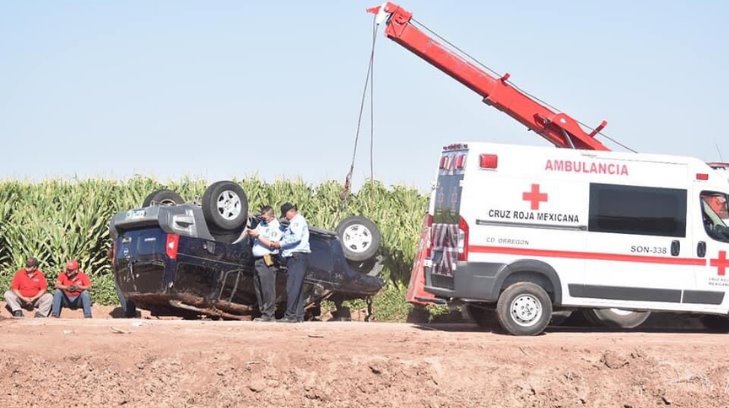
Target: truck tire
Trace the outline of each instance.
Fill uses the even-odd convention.
[[[342,246],[345,258],[351,261],[359,262],[368,260],[374,257],[377,253],[381,244],[381,235],[376,225],[370,220],[364,217],[358,216],[352,216],[346,218],[339,223],[336,228],[336,234],[340,241]]]
[[[159,206],[165,206],[185,204],[183,198],[179,194],[174,191],[167,189],[160,189],[154,191],[145,197],[142,206],[146,207],[154,205]]]
[[[520,336],[532,336],[542,333],[549,323],[552,315],[552,305],[550,297],[542,287],[531,282],[519,282],[511,285],[502,292],[497,302],[496,311],[497,319],[501,327],[509,334]]]
[[[248,202],[246,194],[240,185],[231,181],[220,181],[210,185],[205,191],[202,198],[202,208],[205,220],[214,236],[216,232],[227,235],[232,232],[241,231],[248,221]]]
[[[634,311],[615,308],[610,308],[606,309],[591,309],[583,310],[583,314],[589,323],[598,326],[613,328],[631,329],[639,326],[645,322],[650,315],[650,311]]]
[[[468,315],[479,327],[487,329],[492,329],[496,326],[497,320],[493,304],[490,308],[484,305],[474,304],[468,304],[466,307],[466,311]]]

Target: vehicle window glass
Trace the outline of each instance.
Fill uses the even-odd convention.
[[[147,255],[159,253],[165,251],[164,247],[165,245],[165,236],[161,231],[151,230],[143,230],[139,231],[130,231],[123,234],[122,239],[123,244],[132,244],[136,255]]]
[[[729,213],[727,210],[727,195],[722,193],[713,191],[702,191],[700,200],[703,222],[707,235],[712,238],[724,242],[729,242],[729,228],[726,227],[729,220]]]
[[[433,223],[438,224],[458,224],[460,216],[461,190],[461,183],[464,178],[464,169],[467,152],[461,151],[447,151],[441,156],[434,198],[434,204]]]
[[[590,188],[590,196],[588,230],[594,232],[603,232],[674,237],[686,237],[686,216],[687,190],[677,189],[644,187],[591,183]]]

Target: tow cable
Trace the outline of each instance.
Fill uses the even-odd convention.
[[[351,180],[353,173],[355,162],[365,103],[367,98],[367,93],[368,87],[370,92],[370,181],[374,180],[373,148],[374,138],[374,91],[374,60],[377,29],[378,25],[375,18],[373,18],[372,41],[370,55],[365,82],[361,99],[353,150],[352,159],[349,171],[346,176],[342,191],[340,192],[341,208],[346,208],[347,203],[351,189]]]

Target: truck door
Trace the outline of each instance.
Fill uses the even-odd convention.
[[[684,303],[699,305],[701,309],[709,310],[720,307],[722,312],[726,313],[729,306],[729,298],[725,295],[729,288],[729,226],[729,214],[727,210],[727,194],[718,191],[708,190],[703,190],[692,198],[700,209],[694,213],[697,228],[695,245],[692,249],[694,256],[703,260],[702,264],[696,268],[695,283],[695,289],[684,294]]]

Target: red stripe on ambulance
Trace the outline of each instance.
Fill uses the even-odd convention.
[[[688,258],[666,257],[615,254],[591,252],[567,251],[534,249],[505,247],[489,246],[469,246],[469,251],[476,253],[490,253],[514,255],[524,255],[548,257],[578,259],[604,260],[611,261],[653,263],[683,265],[691,265],[706,266],[706,260],[697,258]]]

